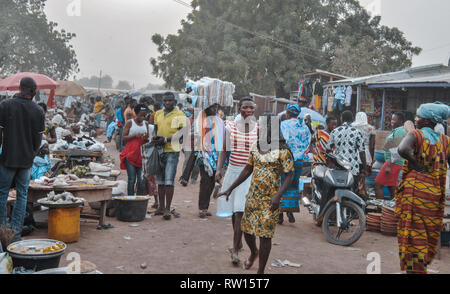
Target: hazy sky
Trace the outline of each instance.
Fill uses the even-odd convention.
[[[46,12],[50,20],[58,23],[59,27],[78,35],[72,42],[76,51],[81,70],[77,77],[84,77],[94,75],[99,75],[100,70],[112,76],[116,85],[119,80],[127,80],[135,84],[136,89],[142,87],[150,83],[164,83],[152,75],[149,59],[157,56],[156,46],[151,42],[151,37],[155,32],[164,35],[176,33],[181,26],[180,21],[188,15],[190,9],[172,0],[47,0]],[[420,56],[413,58],[414,66],[436,63],[447,63],[450,56],[450,35],[448,31],[450,24],[450,18],[447,13],[450,9],[450,1],[438,0],[360,0],[361,3],[381,13],[383,24],[398,27],[414,45],[422,47],[424,51]],[[68,13],[67,9],[70,3],[76,4],[81,3],[80,9],[75,8]]]

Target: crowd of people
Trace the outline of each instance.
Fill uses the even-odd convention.
[[[241,264],[239,253],[243,246],[243,237],[251,252],[243,266],[249,270],[259,257],[258,273],[263,274],[269,257],[276,226],[283,224],[285,213],[290,223],[296,222],[294,214],[300,211],[299,179],[303,175],[309,176],[316,162],[326,163],[326,154],[330,153],[350,163],[350,170],[356,180],[355,192],[367,201],[370,197],[365,183],[375,160],[375,128],[369,124],[365,112],[357,113],[355,118],[351,111],[344,111],[340,117],[326,117],[326,124],[312,127],[310,116],[301,117],[302,103],[289,105],[282,116],[267,112],[257,120],[255,116],[256,105],[251,98],[241,98],[237,106],[238,116],[226,119],[220,105],[215,104],[195,114],[192,105],[179,105],[173,92],[168,92],[163,95],[162,106],[144,95],[139,101],[128,95],[114,107],[98,98],[92,99],[88,113],[78,112],[77,100],[69,101],[65,112],[80,116],[79,121],[93,122],[97,129],[101,127],[102,115],[107,122],[107,142],[111,142],[114,133],[119,143],[121,169],[126,170],[128,178],[127,195],[154,195],[155,214],[169,221],[173,216],[180,217],[179,213],[171,208],[173,199],[180,153],[184,154],[183,170],[179,182],[185,187],[196,170],[200,177],[200,188],[198,200],[199,218],[211,216],[209,206],[211,197],[225,197],[232,207],[233,246],[229,249],[232,265]],[[444,124],[449,115],[449,106],[435,103],[422,105],[418,110],[415,124],[406,122],[402,113],[395,113],[392,118],[392,134],[385,140],[393,146],[385,153],[386,161],[376,178],[375,197],[384,198],[382,187],[387,186],[396,200],[396,212],[400,219],[398,230],[399,253],[402,270],[411,273],[424,273],[435,256],[444,213],[447,165],[450,161],[449,138],[438,131],[437,124]],[[22,228],[25,211],[27,191],[30,179],[48,171],[48,144],[54,143],[58,136],[55,126],[45,122],[46,105],[36,105],[32,100],[36,93],[36,83],[29,77],[21,81],[20,93],[0,103],[0,136],[2,144],[0,159],[0,224],[6,224],[6,202],[10,188],[14,183],[18,195],[10,221],[18,240]],[[146,176],[143,171],[150,164],[142,149],[149,143],[159,150],[160,169],[155,176]],[[77,123],[71,126],[72,133],[78,133],[81,126]],[[255,238],[259,237],[259,248]],[[394,140],[399,141],[395,148]]]
[[[199,207],[199,217],[204,218],[210,216],[209,205],[214,189],[221,187],[217,197],[226,197],[232,208],[233,246],[229,250],[233,265],[240,264],[239,252],[243,246],[243,237],[252,252],[243,265],[248,270],[259,257],[258,273],[263,273],[269,256],[276,225],[283,224],[285,213],[290,223],[295,222],[294,213],[300,212],[300,192],[298,188],[300,175],[310,175],[314,162],[326,162],[326,153],[332,153],[351,164],[351,172],[356,179],[355,192],[365,200],[370,200],[365,178],[372,174],[371,168],[375,161],[375,128],[369,124],[366,113],[360,112],[354,117],[352,112],[345,110],[339,118],[327,117],[326,124],[313,128],[310,117],[299,119],[302,109],[301,105],[289,105],[282,116],[266,112],[258,120],[254,117],[256,105],[251,98],[242,98],[238,104],[238,116],[225,121],[219,105],[211,105],[194,117],[192,108],[179,106],[171,93],[166,93],[162,109],[156,112],[143,105],[135,106],[132,122],[128,122],[124,132],[123,142],[130,140],[130,132],[134,141],[129,146],[130,152],[126,148],[121,156],[130,162],[129,154],[139,154],[140,146],[151,141],[163,148],[161,156],[164,168],[156,178],[156,185],[150,185],[147,180],[139,182],[141,160],[138,156],[133,168],[127,167],[129,178],[129,193],[134,193],[134,188],[143,184],[151,188],[149,194],[157,192],[159,196],[155,201],[156,214],[161,215],[168,221],[171,216],[171,204],[174,194],[175,178],[180,152],[184,153],[185,158],[180,183],[185,187],[197,168],[200,175]],[[375,195],[370,196],[381,199],[385,197],[382,189],[385,185],[399,204],[405,201],[401,196],[411,174],[403,167],[403,178],[398,180],[406,159],[410,166],[411,159],[401,155],[401,151],[391,147],[385,154],[386,162],[376,178]],[[418,238],[407,238],[400,233],[399,240],[402,263],[410,266],[401,268],[409,272],[417,272],[424,268],[424,263],[431,262],[433,255],[428,253],[421,257],[423,265],[411,264],[417,257],[415,241],[420,242],[430,252],[434,252],[437,242],[431,242]],[[403,113],[395,113],[392,118],[392,132],[386,141],[402,138],[415,129],[412,122],[405,122]],[[441,214],[440,223],[437,215],[434,220],[433,235],[439,234],[437,229],[442,223],[442,201],[446,186],[434,178],[432,183],[441,188],[435,212]],[[442,114],[443,119],[436,122],[434,117],[421,117],[431,125],[443,122],[446,114]],[[398,232],[411,231],[410,223],[402,221]],[[448,158],[446,149],[432,148],[430,152],[442,153],[440,158]],[[442,142],[446,146],[446,137],[444,133],[440,139],[438,135],[432,143]],[[446,165],[440,162],[441,178],[446,172]],[[412,217],[406,212],[398,211],[399,217]],[[416,123],[418,129],[413,132],[423,132],[421,125]],[[152,113],[144,124],[145,113]],[[258,250],[255,237],[259,237],[260,243]],[[176,133],[184,133],[183,140]],[[421,226],[425,226],[429,221],[423,221]],[[401,209],[407,205],[400,206],[396,209]],[[409,245],[400,245],[406,241]],[[138,189],[138,194],[144,190]],[[143,160],[142,165],[148,164]]]

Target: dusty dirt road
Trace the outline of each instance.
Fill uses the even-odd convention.
[[[173,206],[181,214],[181,218],[164,221],[161,216],[154,216],[139,223],[137,227],[130,227],[130,223],[120,222],[113,218],[107,218],[106,222],[115,225],[113,229],[100,231],[96,229],[96,222],[81,222],[81,235],[77,243],[69,244],[65,254],[61,260],[61,267],[69,264],[65,257],[71,252],[80,253],[81,259],[95,263],[99,271],[110,274],[256,274],[256,265],[249,271],[231,265],[228,249],[232,243],[232,228],[230,219],[221,219],[214,216],[202,221],[198,216],[198,200],[199,184],[186,187],[176,185]],[[266,273],[271,274],[366,274],[369,263],[367,259],[368,253],[377,252],[381,257],[381,274],[400,273],[396,238],[383,236],[379,233],[365,232],[361,239],[351,247],[342,247],[329,244],[320,228],[315,226],[306,209],[302,207],[300,214],[296,214],[297,223],[289,224],[285,219],[285,224],[277,227]],[[450,248],[442,248],[441,259],[434,261],[430,268],[430,273],[443,273],[450,274]],[[289,267],[281,268],[272,267],[271,264],[275,259],[288,260],[294,263],[302,264],[300,268]],[[119,166],[119,156],[113,144],[107,144],[109,155],[115,158],[115,165]],[[47,229],[40,229],[24,239],[47,237]],[[244,250],[239,254],[243,263],[250,252],[244,241]],[[215,202],[211,200],[210,211],[215,215],[216,209]],[[126,172],[122,171],[121,179],[126,180]],[[139,266],[144,263],[148,264],[144,270]],[[184,157],[180,155],[180,166]],[[149,206],[154,203],[151,199]]]

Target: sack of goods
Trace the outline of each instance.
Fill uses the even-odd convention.
[[[233,95],[235,91],[235,86],[233,83],[219,80],[213,78],[205,77],[197,81],[188,81],[186,85],[186,89],[191,90],[190,94],[193,102],[193,107],[199,107],[205,109],[212,105],[218,104],[224,107],[229,107],[233,106]]]

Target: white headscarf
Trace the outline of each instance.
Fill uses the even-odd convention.
[[[358,112],[356,115],[356,118],[352,125],[353,126],[361,130],[368,131],[369,131],[375,128],[368,123],[368,119],[366,113],[362,112]]]

